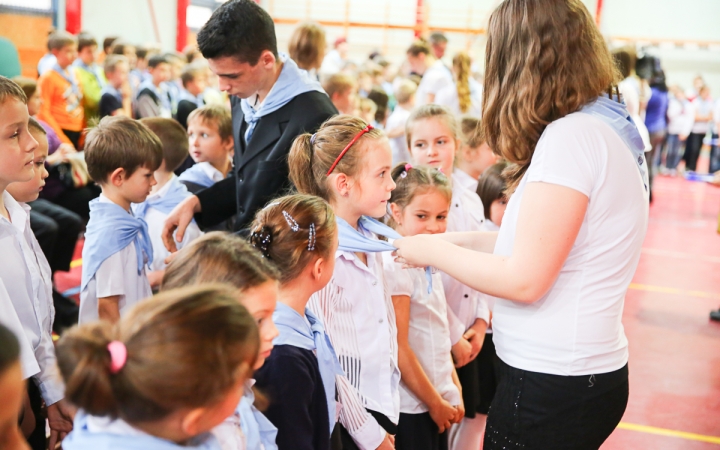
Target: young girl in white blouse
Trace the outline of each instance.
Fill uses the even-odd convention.
[[[396,450],[444,450],[448,448],[448,431],[452,423],[459,423],[464,415],[460,384],[451,358],[451,344],[447,314],[447,305],[440,275],[421,268],[404,269],[402,264],[394,262],[393,254],[385,253],[383,257],[388,288],[392,297],[397,319],[399,354],[399,364],[401,372],[400,411]],[[452,192],[447,177],[437,169],[424,166],[413,167],[409,164],[400,164],[392,172],[396,186],[390,201],[391,224],[401,236],[445,233]]]
[[[395,250],[393,246],[378,239],[377,235],[399,237],[395,231],[371,218],[385,216],[388,201],[395,184],[390,176],[392,161],[390,145],[384,133],[356,117],[341,115],[327,120],[314,135],[304,134],[296,138],[289,155],[290,179],[301,193],[315,195],[327,200],[333,208],[338,223],[339,247],[335,255],[335,273],[326,287],[311,296],[308,308],[322,320],[347,378],[337,377],[338,400],[342,405],[340,409],[341,436],[344,449],[392,449],[397,428],[400,407],[397,332],[394,308],[385,283],[382,257],[378,252]]]
[[[499,231],[504,215],[507,206],[508,200],[506,195],[507,185],[503,172],[509,165],[505,162],[500,162],[487,169],[478,180],[478,186],[476,192],[483,204],[485,219],[483,229],[486,231]]]
[[[480,398],[487,379],[482,379],[475,360],[482,348],[490,318],[490,311],[487,303],[477,291],[443,273],[442,277],[445,294],[449,306],[448,317],[450,325],[450,336],[453,344],[452,351],[461,384],[465,409],[465,419],[450,431],[451,448],[461,450],[481,447],[489,400]],[[428,104],[416,109],[407,121],[407,133],[409,149],[415,164],[425,164],[439,169],[451,179],[452,197],[447,223],[447,232],[470,231],[481,231],[485,220],[483,206],[475,191],[478,181],[470,175],[454,166],[456,153],[460,146],[458,125],[455,117],[449,109],[435,104]]]

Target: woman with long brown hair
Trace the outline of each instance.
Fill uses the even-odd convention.
[[[616,427],[624,412],[628,397],[628,346],[621,322],[624,296],[636,268],[647,226],[648,202],[646,165],[642,140],[614,88],[618,78],[613,61],[601,35],[581,0],[505,0],[491,15],[488,32],[482,125],[491,148],[515,165],[508,175],[511,196],[500,231],[415,236],[395,241],[399,260],[414,266],[433,266],[475,289],[497,298],[492,321],[497,357],[498,389],[491,405],[485,437],[485,449],[545,448],[582,449],[598,448]]]

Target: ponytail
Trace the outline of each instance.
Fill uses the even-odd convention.
[[[469,83],[471,61],[469,55],[463,51],[454,56],[453,61],[453,68],[456,78],[456,83],[459,105],[460,112],[464,114],[470,110],[471,104],[471,95]]]
[[[306,133],[297,137],[292,145],[289,156],[289,165],[290,179],[300,193],[318,196],[329,202],[332,196],[327,184],[328,172],[343,151],[369,124],[357,117],[346,115],[338,115],[330,118],[313,135]],[[363,149],[361,145],[369,139],[377,139],[385,136],[381,130],[372,128],[355,141],[333,169],[333,173],[343,173],[349,176],[357,174],[363,166],[362,161]]]

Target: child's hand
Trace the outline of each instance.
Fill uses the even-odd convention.
[[[386,434],[385,438],[377,448],[377,450],[392,450],[396,449],[394,444],[395,440],[394,436],[390,435],[391,434]]]
[[[455,363],[456,368],[462,367],[469,363],[473,359],[471,358],[472,352],[472,346],[466,337],[467,336],[473,337],[475,334],[475,330],[469,329],[465,334],[456,344],[452,346],[451,352],[453,356]]]
[[[464,417],[465,411],[464,405],[462,401],[462,399],[460,404],[456,406],[456,415],[454,421],[453,419],[453,423],[457,424],[461,422]]]
[[[440,398],[438,402],[433,405],[429,405],[429,412],[431,417],[438,427],[440,433],[442,433],[448,429],[454,421],[457,414],[457,409],[444,399]]]
[[[475,359],[479,353],[481,349],[484,342],[486,326],[484,320],[478,319],[474,325],[463,335],[470,343],[472,347],[472,351],[470,359],[471,361]]]

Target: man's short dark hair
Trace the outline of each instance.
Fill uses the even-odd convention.
[[[169,62],[165,55],[154,55],[149,58],[148,63],[148,67],[151,68],[155,68],[161,64],[166,63],[164,64],[169,64]]]
[[[440,31],[433,31],[429,36],[429,41],[431,45],[435,45],[445,43],[449,42],[448,41],[448,40],[444,33]]]
[[[218,8],[198,33],[197,38],[198,46],[203,56],[207,59],[211,59],[223,57],[233,57],[242,63],[248,63],[252,66],[256,65],[263,51],[268,50],[278,59],[277,42],[273,20],[267,12],[252,0],[231,0]]]

